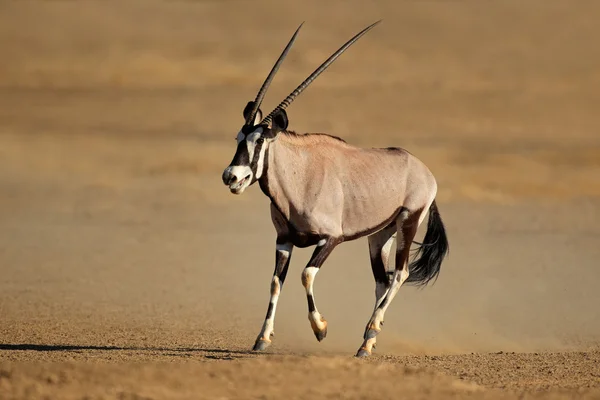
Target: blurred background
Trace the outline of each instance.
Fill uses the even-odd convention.
[[[343,55],[289,107],[290,128],[298,132],[328,132],[363,147],[403,147],[424,161],[438,178],[440,209],[448,230],[451,252],[435,285],[424,290],[403,288],[388,312],[380,344],[383,352],[453,352],[507,349],[525,350],[596,346],[600,343],[600,280],[600,90],[599,3],[590,1],[417,2],[399,1],[136,1],[4,1],[0,3],[0,312],[0,341],[6,343],[173,344],[247,349],[251,346],[266,312],[274,255],[275,233],[270,221],[268,200],[255,185],[242,196],[232,196],[220,180],[235,151],[234,139],[243,122],[242,113],[299,23],[306,22],[262,105],[267,113],[346,40],[376,19],[384,20]],[[317,345],[309,326],[300,274],[311,250],[296,250],[278,309],[276,349],[354,353],[373,306],[374,294],[366,238],[339,246],[324,266],[315,285],[316,300],[330,325],[328,339]]]

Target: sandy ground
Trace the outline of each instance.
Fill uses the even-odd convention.
[[[600,52],[597,2],[532,2],[378,2],[367,6],[365,2],[256,2],[228,1],[110,2],[0,2],[0,399],[322,398],[538,398],[600,398],[600,246]],[[219,178],[233,155],[243,107],[254,94],[278,53],[300,21],[307,21],[293,50],[268,94],[265,109],[275,104],[353,33],[382,16],[385,21],[345,54],[288,109],[292,130],[333,133],[361,146],[402,146],[427,163],[439,180],[439,206],[448,230],[452,250],[436,284],[423,290],[403,288],[388,312],[376,353],[368,360],[353,359],[375,299],[365,238],[343,244],[329,257],[315,285],[319,308],[329,321],[328,338],[317,344],[306,318],[306,305],[299,275],[312,250],[296,250],[279,305],[273,344],[264,355],[250,352],[267,307],[275,239],[266,198],[256,186],[241,196],[232,196]]]

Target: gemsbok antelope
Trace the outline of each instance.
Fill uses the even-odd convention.
[[[320,341],[327,336],[327,323],[316,307],[313,286],[317,272],[336,246],[343,242],[368,236],[371,266],[375,281],[375,308],[365,328],[364,340],[356,356],[370,356],[382,326],[385,313],[403,283],[424,286],[437,277],[442,262],[449,250],[445,229],[436,204],[437,184],[432,172],[418,159],[402,148],[361,148],[350,145],[340,138],[321,133],[298,134],[287,130],[288,118],[285,110],[299,94],[348,48],[381,21],[377,21],[357,34],[333,54],[272,111],[264,118],[259,107],[272,80],[295,40],[302,24],[297,29],[267,77],[254,101],[249,101],[243,112],[245,122],[237,136],[237,149],[232,161],[222,174],[222,180],[232,193],[240,194],[256,181],[270,201],[271,216],[276,232],[276,262],[270,289],[270,300],[264,323],[252,350],[261,351],[270,345],[278,299],[287,274],[293,247],[317,246],[301,275],[308,301],[308,318],[316,338]],[[416,249],[415,257],[409,263],[409,251],[415,235],[427,212],[429,216],[424,240]],[[397,237],[395,269],[388,271],[391,248]]]

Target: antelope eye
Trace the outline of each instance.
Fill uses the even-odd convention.
[[[257,143],[260,144],[262,144],[264,142],[264,138],[261,137],[257,139]]]

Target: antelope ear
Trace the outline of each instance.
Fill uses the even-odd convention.
[[[276,134],[287,129],[288,125],[288,119],[287,114],[285,110],[279,110],[273,115],[272,122],[272,131]]]
[[[247,119],[255,104],[255,102],[253,101],[249,101],[243,111],[243,116],[245,121]],[[255,116],[253,123],[254,126],[258,125],[262,119],[262,112],[259,108]]]

